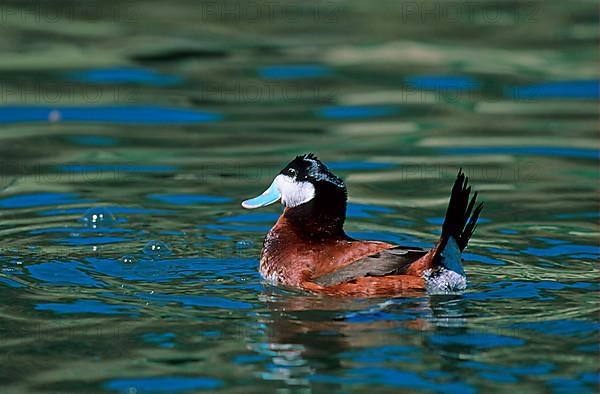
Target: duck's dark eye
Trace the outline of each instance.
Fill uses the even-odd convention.
[[[289,168],[288,170],[288,174],[291,176],[295,176],[296,174],[296,170],[293,168]]]

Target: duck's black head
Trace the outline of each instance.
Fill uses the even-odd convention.
[[[311,153],[298,156],[293,160],[278,174],[270,187],[260,196],[243,202],[242,206],[246,208],[257,208],[281,200],[282,204],[287,207],[286,216],[299,225],[321,227],[328,231],[341,231],[345,220],[347,195],[345,186],[342,180],[329,171],[326,165]]]

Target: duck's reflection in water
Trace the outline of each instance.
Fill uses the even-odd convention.
[[[396,348],[416,349],[423,348],[423,343],[439,329],[463,330],[466,324],[464,299],[460,296],[428,296],[420,292],[393,299],[350,299],[299,294],[285,294],[270,289],[260,296],[269,309],[260,319],[265,340],[252,346],[253,350],[269,357],[270,361],[261,375],[265,380],[283,381],[286,385],[309,388],[314,386],[315,376],[337,374],[353,363],[353,354],[371,349],[375,350],[392,346]]]

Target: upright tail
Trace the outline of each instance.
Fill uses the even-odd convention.
[[[471,188],[468,184],[468,179],[460,169],[456,180],[453,186],[444,222],[442,228],[442,234],[440,240],[436,246],[432,260],[432,269],[424,272],[427,290],[431,293],[445,293],[464,290],[466,286],[466,276],[462,264],[461,254],[475,230],[483,205],[482,203],[476,206],[477,192],[470,198]]]
[[[454,238],[461,252],[465,249],[477,226],[477,221],[483,207],[483,203],[478,204],[475,208],[477,196],[477,192],[475,192],[470,200],[471,187],[468,184],[468,177],[465,176],[461,168],[453,186],[444,222],[442,228],[442,233],[441,238],[447,242],[450,237]]]

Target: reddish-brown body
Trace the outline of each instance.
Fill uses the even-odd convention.
[[[316,227],[314,234],[306,233],[293,226],[287,216],[287,208],[266,237],[260,263],[260,272],[265,278],[273,283],[299,288],[315,293],[344,296],[390,296],[413,290],[421,290],[426,287],[422,274],[432,264],[435,248],[411,264],[404,275],[374,276],[367,276],[354,279],[348,282],[327,287],[323,287],[312,281],[316,278],[328,274],[362,258],[372,255],[395,246],[389,243],[374,241],[358,241],[349,239],[343,232],[325,237],[318,236],[320,230]]]

